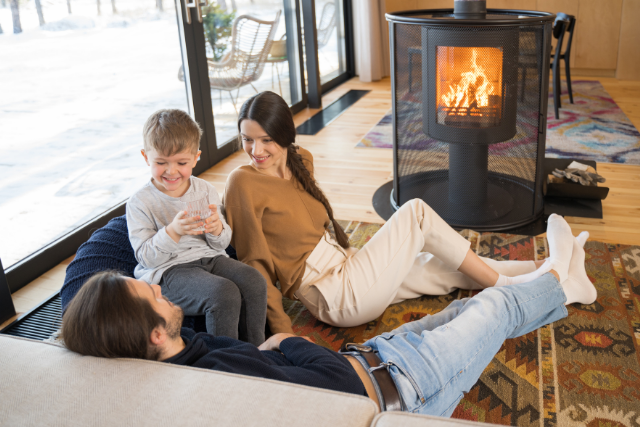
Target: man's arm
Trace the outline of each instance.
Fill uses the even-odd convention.
[[[262,350],[280,350],[284,355],[295,367],[285,368],[286,372],[296,373],[297,383],[302,384],[362,395],[364,394],[364,386],[357,373],[345,357],[333,351],[312,343],[308,337],[301,337],[290,334],[283,333],[273,335],[258,348]]]

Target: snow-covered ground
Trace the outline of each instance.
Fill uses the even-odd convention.
[[[112,14],[111,1],[101,0],[101,16],[97,16],[96,0],[71,0],[72,15],[68,15],[66,0],[42,0],[46,25],[40,28],[33,0],[20,5],[23,34],[13,34],[10,8],[0,8],[0,24],[4,33],[0,35],[0,257],[6,268],[124,200],[148,179],[149,173],[140,153],[142,127],[148,115],[160,108],[188,109],[185,85],[177,76],[182,60],[174,3],[164,0],[164,12],[157,12],[154,0],[116,0],[117,14]],[[227,92],[211,91],[217,140],[222,143],[236,135],[236,114]],[[263,0],[237,0],[239,14],[248,13],[268,19],[274,15],[278,2]],[[336,35],[323,50],[323,75],[338,68]],[[279,91],[276,70],[267,65],[261,78],[255,85],[258,89]],[[288,70],[285,63],[279,65],[283,97],[289,98]],[[249,86],[241,88],[238,106],[256,92]],[[279,34],[284,33],[284,21],[280,22]]]

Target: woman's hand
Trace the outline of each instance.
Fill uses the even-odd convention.
[[[180,211],[174,218],[172,222],[166,227],[167,234],[177,243],[178,243],[182,235],[198,235],[204,232],[195,230],[197,228],[203,226],[203,222],[200,221],[200,216],[196,216],[187,218],[184,218],[187,212],[185,211]]]
[[[208,206],[212,214],[209,218],[205,219],[205,225],[204,225],[206,233],[210,233],[216,236],[218,236],[222,233],[223,229],[223,225],[219,217],[217,206],[214,204]]]
[[[297,335],[288,333],[278,333],[273,335],[257,348],[260,350],[269,350],[278,351],[281,342],[288,338],[294,337],[298,337]],[[313,342],[309,337],[305,336],[301,336],[299,337],[313,343]]]

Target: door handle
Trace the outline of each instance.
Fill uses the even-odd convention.
[[[197,12],[198,22],[201,23],[203,22],[201,6],[201,4],[200,0],[194,0],[193,2],[189,3],[185,0],[185,9],[187,25],[192,23],[192,21],[190,13],[189,8],[195,8]]]

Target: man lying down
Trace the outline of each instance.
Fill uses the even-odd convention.
[[[64,315],[62,334],[66,346],[71,350],[84,355],[112,358],[123,357],[146,359],[270,379],[367,396],[376,402],[382,410],[401,410],[440,416],[450,416],[461,398],[476,382],[506,339],[520,336],[568,315],[564,304],[577,303],[589,304],[595,301],[596,291],[585,272],[583,246],[576,241],[563,284],[559,282],[557,270],[552,270],[532,282],[482,290],[476,297],[453,301],[444,311],[404,325],[391,332],[373,338],[362,345],[351,345],[338,353],[319,346],[302,337],[283,333],[273,335],[258,347],[226,337],[218,337],[181,328],[183,317],[182,309],[162,296],[160,287],[110,272],[98,273],[86,283],[71,302]]]

